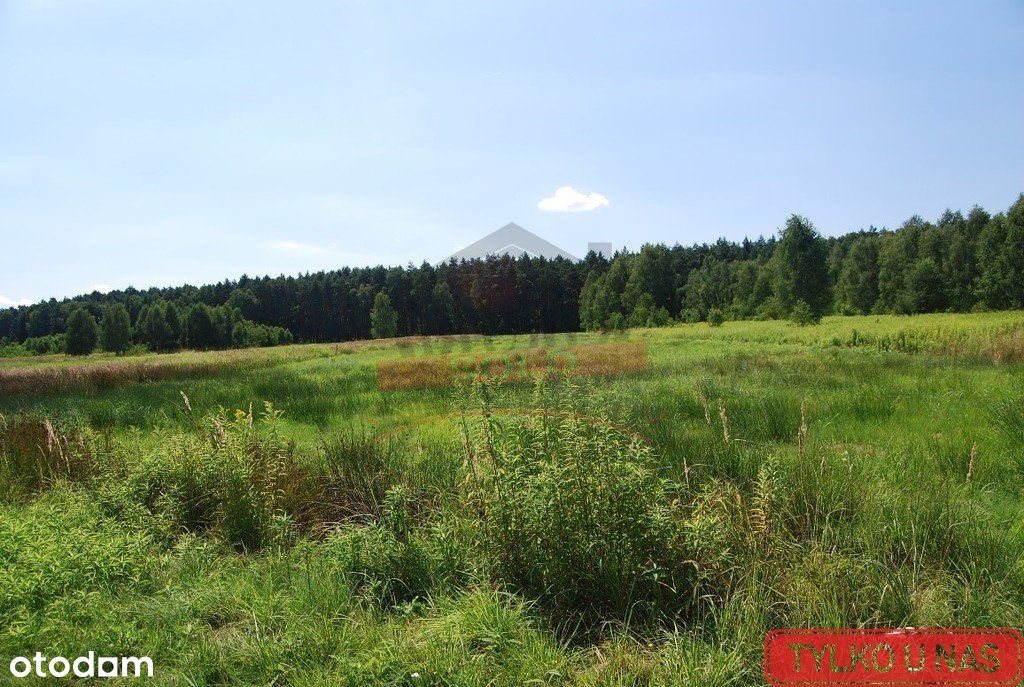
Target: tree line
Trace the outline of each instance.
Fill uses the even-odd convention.
[[[21,342],[5,345],[15,354],[19,349],[36,354],[65,353],[72,355],[85,355],[99,349],[121,355],[138,346],[156,352],[167,352],[185,348],[200,350],[282,345],[294,341],[286,329],[256,323],[241,317],[238,311],[230,306],[210,306],[200,302],[192,305],[183,311],[173,302],[159,299],[141,307],[134,320],[125,304],[117,301],[99,305],[99,318],[87,304],[74,300],[67,304],[64,332],[29,337]],[[0,338],[0,351],[5,346]]]
[[[1024,308],[1024,193],[1007,211],[992,215],[976,205],[966,215],[948,210],[933,223],[915,215],[895,230],[870,228],[835,237],[823,237],[808,219],[793,215],[776,237],[685,246],[646,243],[638,252],[619,251],[611,260],[591,252],[581,261],[507,256],[434,265],[350,268],[291,276],[243,278],[206,285],[112,291],[0,310],[0,344],[31,350],[66,344],[72,315],[81,311],[100,324],[111,307],[120,306],[127,315],[129,343],[160,351],[178,348],[220,348],[297,342],[322,342],[396,336],[465,333],[500,334],[612,329],[687,321],[789,317],[806,324],[827,314],[912,313]]]
[[[636,254],[619,254],[606,271],[588,271],[581,296],[581,326],[586,329],[607,329],[628,326],[655,326],[673,319],[688,321],[762,318],[767,319],[792,318],[801,323],[812,322],[827,314],[905,314],[1024,308],[1024,193],[1006,212],[992,215],[976,205],[967,215],[947,210],[934,224],[915,215],[896,230],[868,229],[824,239],[806,217],[791,216],[777,238],[737,244],[722,239],[715,244],[686,248],[647,244]]]

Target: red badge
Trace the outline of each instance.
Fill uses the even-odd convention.
[[[775,687],[855,685],[960,685],[1016,687],[1022,678],[1024,638],[1014,629],[782,629],[770,631],[764,641],[764,671],[767,682]]]

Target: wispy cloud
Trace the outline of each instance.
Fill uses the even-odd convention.
[[[22,305],[27,305],[31,304],[31,301],[27,299],[23,299],[17,300],[10,298],[0,293],[0,307],[14,307]]]
[[[290,240],[277,240],[269,243],[269,247],[273,250],[282,251],[294,254],[313,255],[321,255],[330,251],[327,247]]]
[[[278,256],[278,261],[287,259],[294,265],[301,265],[307,268],[314,267],[328,269],[345,266],[364,266],[378,264],[399,264],[389,260],[387,255],[356,252],[342,248],[342,243],[335,241],[325,244],[310,243],[288,239],[267,241],[264,245],[266,250]]]
[[[601,194],[594,192],[584,194],[570,186],[564,186],[557,189],[553,196],[542,199],[536,206],[542,211],[561,212],[576,212],[589,211],[609,204],[608,198]]]

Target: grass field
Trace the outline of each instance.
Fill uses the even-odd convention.
[[[0,359],[0,667],[15,656],[105,654],[153,657],[156,685],[761,685],[761,646],[768,629],[789,626],[1024,626],[1024,312],[962,315],[832,318],[806,329],[782,322],[729,322],[717,329],[702,324],[610,334],[437,338],[120,358]],[[568,350],[646,351],[647,361],[620,374],[573,375],[570,368],[502,383],[493,360],[535,360],[539,349],[550,358]],[[433,369],[444,359],[482,362],[481,374],[380,390],[378,371]]]

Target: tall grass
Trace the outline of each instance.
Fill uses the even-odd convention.
[[[76,427],[69,423],[29,414],[22,414],[12,417],[0,416],[0,473],[9,492],[19,486],[28,490],[38,490],[61,479],[84,481],[94,473],[97,467],[97,454],[104,439],[87,429]],[[109,435],[104,440],[109,443]]]
[[[260,417],[255,416],[252,409],[195,419],[195,431],[187,434],[167,434],[157,448],[124,462],[120,471],[104,476],[100,490],[104,502],[113,513],[128,519],[152,518],[170,538],[182,532],[199,533],[215,531],[234,547],[244,551],[257,550],[287,535],[305,501],[304,482],[294,460],[294,445],[276,434],[274,422],[280,415],[267,403]]]
[[[965,359],[986,360],[1000,364],[1024,361],[1024,319],[1018,311],[995,313],[918,315],[913,317],[888,315],[884,316],[826,317],[815,327],[798,327],[783,321],[746,321],[730,322],[721,327],[712,328],[704,324],[682,325],[669,335],[687,338],[725,340],[771,344],[795,344],[819,347],[860,348],[915,354],[925,353]]]

